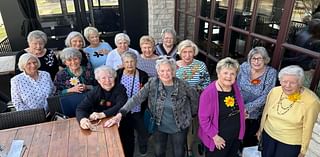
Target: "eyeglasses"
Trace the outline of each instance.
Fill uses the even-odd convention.
[[[253,62],[258,61],[259,62],[265,59],[261,57],[254,58],[256,57],[251,58],[252,63]]]

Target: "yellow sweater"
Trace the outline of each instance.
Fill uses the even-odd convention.
[[[293,145],[301,145],[300,153],[304,154],[306,153],[311,136],[313,127],[316,120],[317,116],[320,111],[320,101],[318,97],[309,89],[305,88],[301,94],[301,98],[295,102],[289,101],[286,96],[283,92],[280,86],[272,89],[267,97],[266,104],[262,116],[260,129],[264,129],[272,138],[286,144]],[[282,95],[283,100],[279,101]]]

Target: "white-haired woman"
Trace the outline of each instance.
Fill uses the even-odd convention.
[[[239,86],[241,94],[244,100],[247,115],[246,124],[246,130],[242,145],[244,147],[255,146],[258,142],[256,137],[256,133],[258,130],[260,125],[260,121],[267,95],[274,86],[275,86],[276,82],[277,71],[273,67],[266,65],[270,62],[270,58],[265,48],[263,47],[254,47],[249,53],[247,58],[247,62],[242,63],[240,67],[240,71],[237,78],[237,82]]]
[[[45,46],[47,42],[47,35],[43,32],[39,30],[36,30],[29,33],[27,39],[28,44],[28,48],[26,48],[18,53],[16,56],[16,74],[22,73],[19,69],[18,64],[20,56],[26,53],[30,53],[38,58],[41,64],[41,65],[38,70],[46,71],[50,74],[52,81],[59,69],[58,61],[53,50],[49,49],[46,49]]]
[[[82,129],[89,129],[93,128],[91,121],[105,118],[106,117],[110,117],[116,115],[121,107],[126,103],[127,99],[126,88],[121,84],[116,82],[116,75],[117,77],[116,71],[112,68],[108,66],[103,65],[95,69],[94,73],[95,77],[99,84],[93,90],[89,91],[83,101],[77,106],[76,113],[77,120],[78,120]],[[132,128],[130,123],[124,118],[120,125],[119,130],[121,141],[123,145],[125,156],[129,157],[133,156],[134,146],[134,132]]]
[[[173,148],[173,156],[178,157],[185,157],[185,149],[187,132],[192,120],[192,116],[196,115],[198,105],[198,93],[184,81],[175,77],[175,73],[176,65],[174,59],[161,58],[163,59],[157,60],[156,68],[158,73],[158,77],[151,78],[139,92],[127,101],[127,103],[121,108],[119,113],[114,117],[106,122],[105,126],[109,127],[120,122],[121,119],[133,108],[144,101],[148,99],[148,107],[150,111],[155,119],[156,126],[157,126],[153,136],[155,147],[154,153],[156,157],[160,157],[165,156],[167,148],[166,149],[168,137],[170,139],[171,145]]]
[[[105,63],[105,65],[107,65],[115,69],[116,70],[123,67],[122,62],[121,56],[124,52],[129,51],[135,53],[137,56],[139,53],[137,51],[131,48],[129,48],[130,43],[130,39],[128,35],[124,33],[120,33],[116,34],[114,41],[117,48],[113,49],[110,53]]]
[[[205,156],[208,157],[236,157],[240,146],[240,141],[243,138],[245,130],[245,121],[244,104],[238,87],[236,82],[236,78],[239,67],[239,63],[235,60],[229,57],[220,60],[217,64],[216,69],[218,79],[210,84],[201,94],[200,99],[198,116],[199,120],[199,124],[198,135],[207,150]]]
[[[175,30],[168,28],[166,28],[162,30],[161,35],[162,43],[158,43],[155,48],[156,50],[156,54],[160,56],[164,56],[163,55],[172,57],[172,58],[176,59],[177,52],[177,48],[175,44],[176,42],[176,34]]]
[[[263,136],[258,140],[262,140],[262,157],[301,157],[305,156],[311,137],[313,127],[318,115],[320,111],[320,99],[310,90],[302,86],[304,79],[304,72],[302,68],[295,65],[291,65],[280,70],[278,76],[281,86],[273,88],[268,95],[262,116],[260,127],[256,137]]]
[[[88,59],[88,55],[83,51],[83,47],[85,46],[85,42],[84,38],[81,33],[75,31],[71,31],[73,32],[70,32],[65,40],[65,43],[66,47],[71,47],[79,50],[79,52],[81,52],[82,57],[81,62],[81,66],[88,66],[88,68],[91,68],[91,65]],[[60,63],[60,67],[61,65],[64,69],[66,67],[59,57],[58,59]],[[60,53],[62,53],[61,51]]]
[[[78,49],[72,48],[64,48],[62,52],[60,57],[62,61],[66,66],[67,67],[57,73],[55,78],[54,83],[57,89],[57,94],[63,95],[69,93],[81,93],[91,89],[93,88],[91,87],[95,84],[94,79],[94,75],[92,69],[85,66],[81,66],[81,62],[82,56]]]
[[[98,30],[94,27],[86,27],[84,30],[84,36],[90,44],[90,45],[85,48],[84,47],[84,52],[88,54],[88,57],[93,69],[105,64],[107,57],[112,48],[107,42],[101,42],[99,37],[100,37]]]
[[[49,73],[44,71],[38,70],[41,64],[38,58],[31,54],[27,53],[20,56],[19,59],[18,66],[22,73],[15,76],[11,79],[11,92],[12,102],[15,107],[17,111],[23,110],[27,110],[37,108],[43,108],[48,111],[48,107],[46,98],[54,93],[54,86],[50,77]]]

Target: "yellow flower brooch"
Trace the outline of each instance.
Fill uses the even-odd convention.
[[[71,85],[75,86],[80,83],[79,79],[76,77],[71,77],[73,78],[69,78],[71,79],[69,80]]]
[[[226,106],[229,107],[234,107],[235,103],[235,101],[234,97],[228,96],[226,97],[225,97],[224,101]]]
[[[288,100],[293,101],[291,102],[295,102],[301,98],[301,97],[300,93],[296,93],[292,94],[288,96]]]

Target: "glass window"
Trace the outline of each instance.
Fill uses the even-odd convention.
[[[178,16],[178,29],[177,31],[176,29],[178,38],[183,39],[185,39],[184,34],[185,31],[188,31],[186,30],[185,29],[185,14],[181,13],[179,13]]]
[[[178,2],[179,6],[179,9],[184,10],[185,8],[186,0],[179,0],[179,4]]]
[[[60,4],[60,0],[36,0],[36,2],[38,10],[40,16],[43,15],[57,14],[61,14],[62,12],[61,6]]]
[[[228,5],[228,0],[217,0],[216,3],[215,10],[214,19],[223,23],[226,23],[227,13],[227,8],[228,10],[227,3]]]
[[[229,49],[229,55],[230,55],[235,58],[240,58],[244,56],[245,56],[245,50],[247,38],[248,37],[240,33],[236,32],[233,31],[231,34]]]
[[[186,27],[187,27],[186,29],[187,31],[186,36],[185,38],[193,40],[191,39],[194,39],[195,21],[195,18],[192,16],[187,16],[187,20]]]
[[[278,1],[270,0],[260,0],[262,1],[258,1],[257,16],[257,20],[255,28],[255,33],[256,33],[274,38],[276,38],[278,34],[280,27],[280,22],[284,4],[284,1],[276,0]]]
[[[275,48],[275,44],[273,43],[272,43],[256,38],[255,37],[252,41],[252,48],[259,46],[264,47],[267,51],[270,58],[272,59],[273,53]]]
[[[100,6],[117,6],[118,4],[118,0],[100,0]],[[92,3],[93,1],[93,6],[99,6],[99,0],[93,0]]]
[[[200,15],[203,17],[210,18],[211,8],[211,0],[201,0],[201,10]]]
[[[233,26],[244,29],[244,30],[248,30],[250,25],[252,13],[253,7],[253,1],[249,0],[236,0],[235,3],[234,15],[233,22]]]
[[[188,5],[187,12],[190,14],[195,16],[196,14],[196,2],[197,4],[196,0],[188,0]]]
[[[7,36],[5,28],[1,14],[0,12],[0,40],[1,42],[4,38],[8,37]]]

